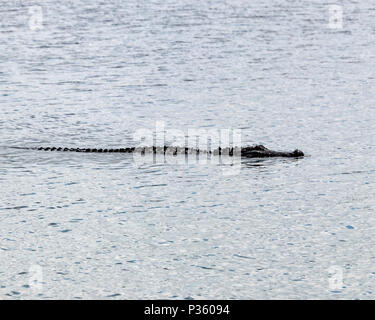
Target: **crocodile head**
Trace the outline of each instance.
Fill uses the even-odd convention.
[[[292,154],[293,157],[303,157],[304,155],[304,153],[300,150],[297,149],[293,151]]]

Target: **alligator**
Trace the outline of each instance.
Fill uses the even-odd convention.
[[[254,146],[227,148],[218,147],[212,151],[201,150],[194,148],[169,146],[157,147],[135,147],[110,149],[96,148],[78,148],[56,147],[12,147],[10,148],[29,150],[51,151],[66,152],[100,153],[131,153],[138,152],[142,154],[150,153],[155,154],[169,154],[174,155],[183,154],[187,155],[192,154],[198,155],[199,154],[228,155],[226,156],[240,156],[246,158],[257,158],[280,157],[298,158],[304,156],[303,152],[297,149],[291,152],[275,151],[269,149],[261,145],[254,145]]]

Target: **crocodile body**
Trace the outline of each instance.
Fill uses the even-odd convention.
[[[149,153],[158,154],[169,154],[173,155],[184,154],[186,155],[191,154],[209,154],[216,155],[239,156],[246,158],[257,158],[280,157],[298,158],[304,156],[303,152],[297,149],[291,152],[274,151],[266,148],[262,145],[255,145],[255,146],[228,148],[219,148],[209,151],[192,148],[176,147],[171,146],[157,147],[137,147],[109,149],[97,148],[77,148],[55,147],[13,147],[11,148],[31,150],[66,152],[98,153],[132,153],[137,152],[143,154]]]

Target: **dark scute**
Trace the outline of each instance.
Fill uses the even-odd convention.
[[[254,150],[263,151],[269,150],[267,148],[262,145],[257,145],[253,147]]]

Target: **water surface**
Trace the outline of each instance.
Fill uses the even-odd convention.
[[[343,299],[374,299],[375,282],[374,155],[374,48],[375,8],[370,1],[343,1],[344,29],[329,29],[326,1],[212,1],[178,0],[156,1],[41,1],[2,1],[0,16],[0,144],[4,146],[36,146],[119,147],[134,145],[133,134],[139,128],[154,129],[156,121],[164,121],[166,127],[185,131],[189,128],[242,128],[243,145],[261,143],[270,148],[285,150],[301,149],[309,156],[299,160],[275,159],[263,161],[244,161],[239,174],[224,176],[220,165],[190,163],[185,165],[152,163],[136,166],[132,155],[112,154],[49,153],[0,148],[0,297],[4,299],[48,298],[193,299]],[[43,29],[31,30],[29,7],[39,5],[43,15]],[[342,286],[332,285],[331,270],[342,277]]]

